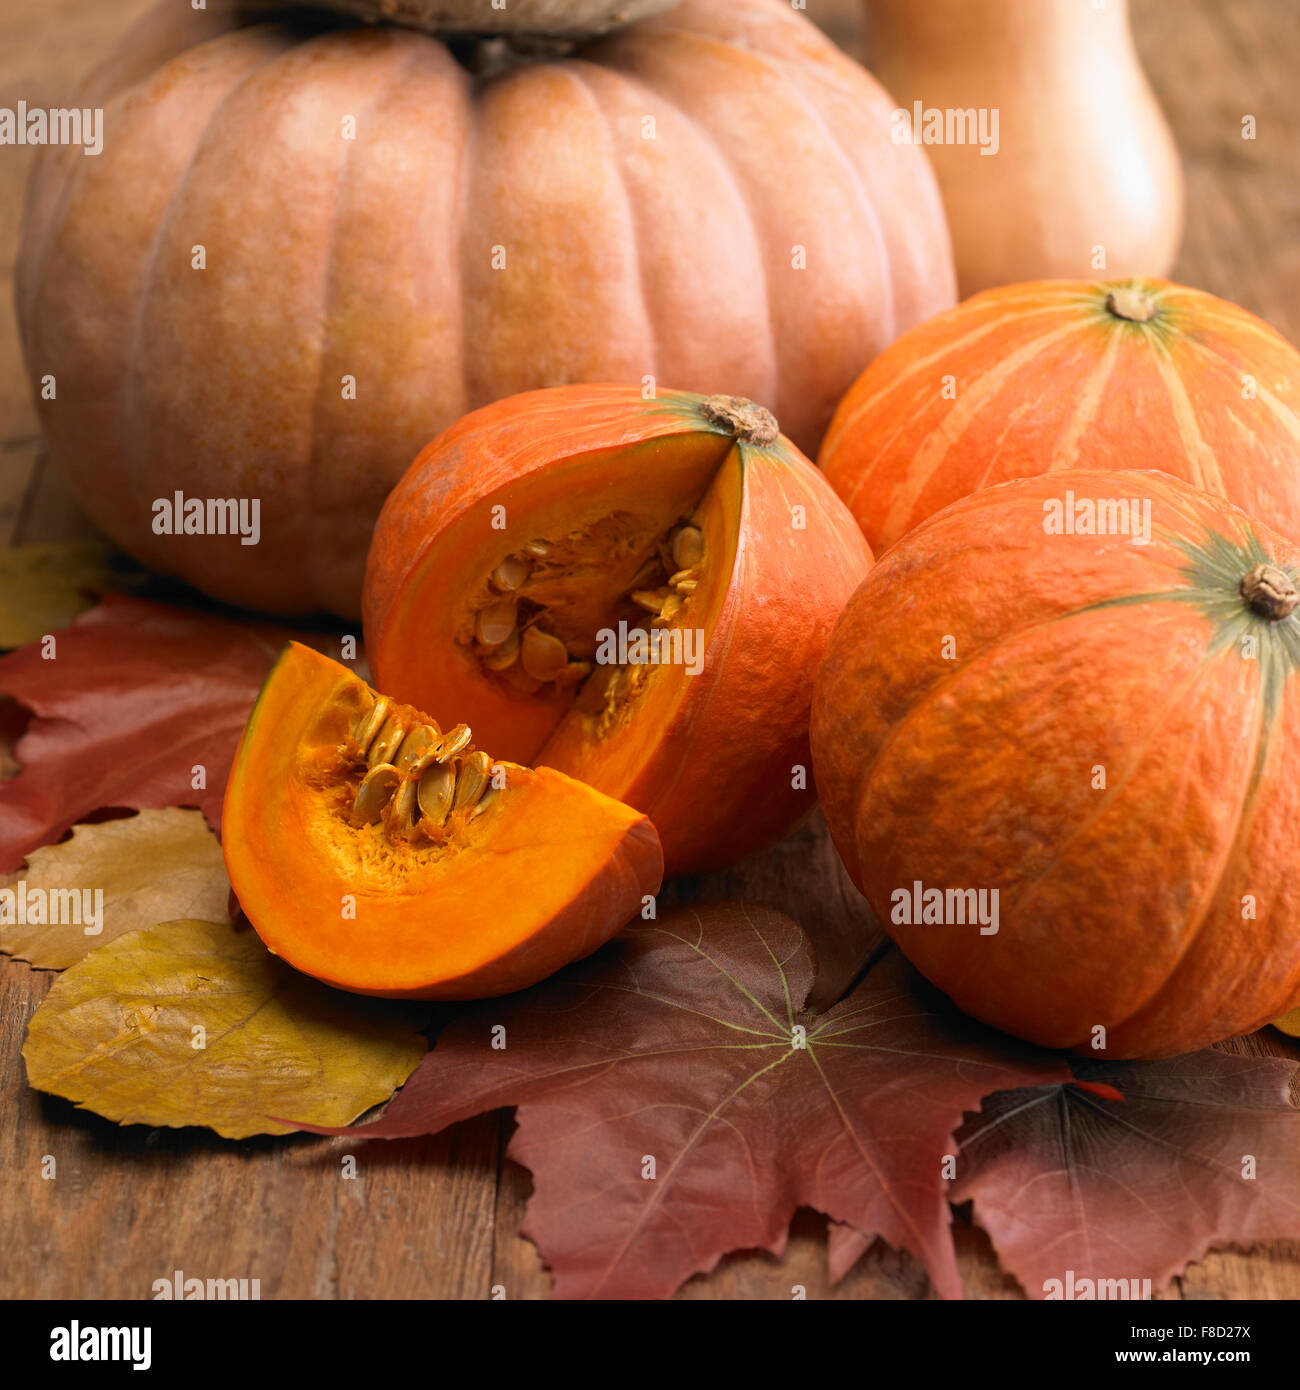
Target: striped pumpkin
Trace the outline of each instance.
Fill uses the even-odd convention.
[[[1234,503],[1292,537],[1300,537],[1300,353],[1263,321],[1223,299],[1160,279],[1137,279],[1123,282],[1041,281],[987,290],[905,334],[873,361],[841,402],[821,450],[820,464],[878,553],[948,503],[994,483],[1068,469],[1133,468],[1162,470]]]

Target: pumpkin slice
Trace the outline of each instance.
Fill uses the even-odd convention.
[[[744,400],[663,392],[647,401],[635,387],[560,387],[516,396],[470,415],[427,447],[395,490],[379,521],[369,559],[365,597],[366,641],[381,687],[443,719],[463,712],[486,742],[507,756],[560,769],[647,813],[656,823],[671,872],[714,867],[776,839],[813,805],[807,728],[813,676],[836,617],[870,566],[871,554],[850,514],[811,464],[783,437],[770,413]]]
[[[664,861],[655,829],[643,815],[561,773],[494,759],[477,747],[464,724],[441,728],[427,714],[379,695],[348,669],[295,642],[279,657],[249,717],[232,770],[223,810],[223,846],[229,876],[242,909],[270,950],[310,976],[352,992],[393,997],[456,999],[492,996],[524,988],[601,946],[658,891]]]

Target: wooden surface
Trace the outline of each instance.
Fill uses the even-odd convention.
[[[430,1140],[354,1145],[345,1140],[257,1140],[231,1144],[198,1131],[123,1129],[27,1090],[19,1054],[27,1022],[52,977],[11,962],[0,966],[0,1296],[149,1297],[153,1281],[179,1270],[205,1278],[258,1278],[263,1297],[485,1297],[499,1284],[510,1298],[544,1297],[550,1282],[533,1247],[517,1234],[530,1184],[527,1173],[501,1158],[512,1124],[508,1115],[483,1117]],[[1135,29],[1144,61],[1183,153],[1189,184],[1189,226],[1176,278],[1238,301],[1300,342],[1300,112],[1294,96],[1300,17],[1293,0],[1135,0]],[[30,150],[0,148],[0,545],[88,534],[87,523],[43,462],[14,332],[10,288],[21,198]],[[0,106],[68,104],[73,80],[93,64],[149,0],[6,0],[0,16]],[[806,1211],[797,1218],[784,1259],[740,1254],[684,1287],[683,1298],[787,1298],[796,1283],[818,1298],[927,1298],[934,1292],[915,1262],[878,1244],[835,1290],[826,1283],[824,1220]],[[843,928],[863,911],[816,824],[773,852],[728,874],[676,887],[677,897],[718,897],[738,893]],[[1300,1298],[1300,1245],[1280,1243],[1248,1253],[1220,1251],[1191,1266],[1164,1296],[1174,1298]],[[959,1213],[955,1235],[968,1298],[1020,1298],[1018,1287],[1000,1272],[986,1237]],[[855,0],[809,0],[809,11],[847,48],[866,51]],[[1256,115],[1259,139],[1240,139],[1241,117]],[[357,1154],[357,1178],[340,1177],[340,1156]],[[1272,1047],[1264,1035],[1238,1044],[1247,1051]],[[57,1178],[42,1179],[44,1156],[57,1160]]]

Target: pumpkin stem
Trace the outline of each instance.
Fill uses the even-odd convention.
[[[1156,313],[1156,302],[1146,291],[1134,286],[1127,286],[1110,291],[1107,296],[1106,307],[1113,316],[1132,322],[1147,322],[1154,318]]]
[[[744,398],[722,395],[716,395],[706,399],[700,407],[701,413],[708,422],[719,427],[741,441],[758,445],[772,444],[779,437],[779,425],[770,411]]]
[[[1254,566],[1240,581],[1239,590],[1248,607],[1255,613],[1272,621],[1278,621],[1289,616],[1300,602],[1300,590],[1286,573],[1273,564],[1261,563]]]

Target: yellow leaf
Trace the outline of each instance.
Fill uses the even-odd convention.
[[[38,968],[61,969],[126,932],[167,920],[190,918],[222,922],[228,919],[229,888],[219,843],[197,810],[147,809],[129,818],[78,826],[69,840],[33,851],[26,868],[0,877],[0,951],[27,961]]]
[[[1277,1028],[1284,1033],[1294,1037],[1300,1037],[1300,1008],[1297,1008],[1277,1019],[1273,1020],[1273,1026]]]
[[[77,615],[94,604],[95,595],[128,587],[125,568],[114,564],[115,551],[104,542],[91,540],[27,545],[0,550],[0,650],[20,646],[63,628]]]
[[[229,1139],[290,1131],[269,1116],[325,1125],[343,1125],[392,1095],[414,1068],[427,1047],[402,1006],[334,991],[298,974],[270,954],[252,931],[202,921],[174,921],[131,932],[92,952],[57,979],[31,1021],[24,1051],[29,1083],[114,1121],[159,1126],[206,1125]]]

